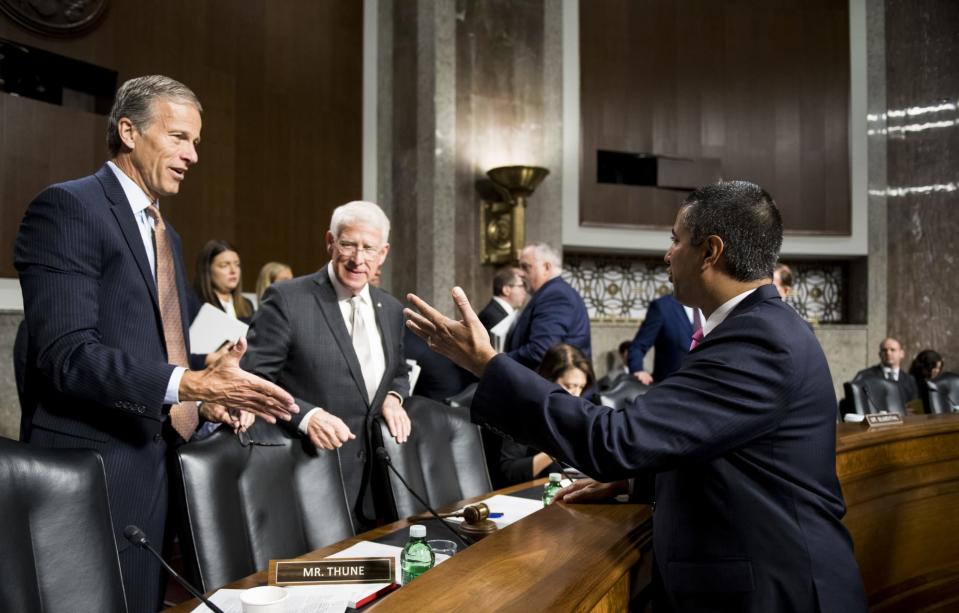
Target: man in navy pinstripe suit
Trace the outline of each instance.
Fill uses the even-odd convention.
[[[129,611],[155,611],[160,604],[161,568],[144,552],[134,550],[121,535],[126,524],[140,525],[155,542],[162,542],[167,505],[166,455],[169,448],[182,441],[171,426],[170,405],[193,405],[188,401],[206,401],[199,414],[207,419],[235,423],[230,413],[217,404],[253,411],[270,421],[298,412],[291,396],[276,386],[239,369],[238,362],[245,349],[245,341],[239,341],[229,354],[205,371],[194,371],[172,364],[170,336],[177,336],[178,350],[188,350],[187,288],[179,237],[169,225],[152,216],[160,206],[159,199],[176,194],[187,170],[196,163],[201,124],[199,100],[187,87],[167,77],[151,76],[129,80],[120,87],[109,119],[107,139],[112,159],[93,175],[49,187],[36,197],[25,214],[15,246],[15,263],[20,276],[29,338],[28,380],[34,402],[23,414],[22,439],[43,447],[93,448],[102,455]],[[161,285],[158,270],[171,271],[179,304],[162,310],[157,298]]]

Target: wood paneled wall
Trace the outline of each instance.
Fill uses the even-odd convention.
[[[671,226],[683,192],[596,183],[596,149],[721,160],[722,177],[752,180],[769,190],[781,208],[787,232],[849,235],[851,222],[848,142],[849,70],[849,32],[848,3],[831,0],[731,0],[723,2],[712,0],[592,0],[580,3],[582,161],[580,219],[584,225]]]
[[[268,260],[286,261],[300,275],[317,269],[327,259],[323,239],[333,207],[361,197],[362,2],[353,0],[246,0],[166,1],[129,0],[114,3],[97,29],[78,39],[52,39],[31,34],[0,13],[0,37],[119,71],[120,81],[142,74],[164,73],[188,84],[205,105],[200,163],[190,171],[179,195],[166,203],[169,218],[183,237],[187,264],[191,270],[199,248],[209,238],[224,238],[236,244],[244,264],[244,288],[252,291],[259,267]],[[103,117],[0,93],[0,276],[15,276],[12,260],[13,243],[22,214],[32,197],[46,185],[93,172],[106,160]]]

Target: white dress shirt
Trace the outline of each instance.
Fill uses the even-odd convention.
[[[370,344],[370,353],[372,361],[367,370],[377,382],[381,382],[386,368],[386,358],[379,329],[376,323],[375,310],[367,283],[357,295],[360,299],[360,305],[359,309],[366,325],[367,334]],[[329,277],[336,294],[338,306],[343,317],[347,330],[351,329],[351,320],[352,307],[350,301],[354,294],[351,289],[342,284],[336,277],[332,262],[326,267]],[[302,419],[298,428],[304,434],[308,433],[309,421],[320,407],[314,407]]]
[[[153,237],[154,231],[154,221],[146,211],[147,207],[153,203],[159,210],[159,202],[151,202],[145,192],[112,161],[108,161],[107,164],[119,181],[137,222],[141,237],[154,280],[156,283],[156,256]],[[179,404],[178,388],[186,368],[177,366],[171,375],[164,398],[164,404]],[[185,298],[181,296],[181,301]]]

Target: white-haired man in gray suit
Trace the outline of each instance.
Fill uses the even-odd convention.
[[[371,202],[353,201],[335,209],[325,240],[331,262],[313,274],[274,284],[267,291],[248,332],[249,347],[241,367],[275,383],[292,394],[301,410],[288,425],[320,449],[339,449],[345,489],[359,527],[367,527],[374,516],[383,516],[389,510],[373,508],[368,464],[374,460],[368,433],[371,419],[381,414],[398,443],[406,442],[412,426],[402,405],[409,392],[408,368],[404,360],[402,306],[394,297],[368,283],[387,258],[390,222],[379,206]]]

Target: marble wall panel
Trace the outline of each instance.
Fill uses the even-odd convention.
[[[909,360],[921,349],[934,348],[944,355],[947,370],[959,371],[959,311],[955,299],[959,289],[959,130],[959,72],[955,58],[959,55],[959,4],[951,0],[886,0],[884,21],[886,56],[886,109],[880,129],[885,129],[887,162],[887,185],[884,190],[888,211],[888,334],[902,338]]]

